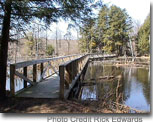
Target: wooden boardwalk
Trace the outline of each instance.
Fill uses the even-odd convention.
[[[67,99],[76,82],[80,82],[84,80],[84,76],[86,71],[89,59],[95,59],[99,57],[100,56],[99,55],[95,55],[87,54],[85,55],[76,55],[61,57],[46,59],[30,61],[13,64],[10,65],[10,79],[11,83],[10,87],[12,96],[28,98],[56,98]],[[15,92],[15,76],[16,76],[22,79],[24,87],[20,90],[17,92]],[[28,75],[28,71],[29,72],[32,71],[33,80],[29,79]],[[37,78],[38,70],[40,68],[40,74],[41,76],[39,81]],[[101,58],[109,57],[111,58],[115,56],[102,56],[100,55]],[[29,66],[31,66],[34,68],[27,70]],[[51,74],[48,74],[50,69],[51,70],[52,70]],[[22,69],[23,71],[22,73],[21,71],[17,69]],[[30,83],[30,87],[26,85],[29,85],[26,83]],[[46,75],[47,72],[47,77]]]
[[[42,81],[43,82],[40,82],[37,84],[31,87],[26,89],[20,93],[15,96],[20,97],[35,98],[59,98],[59,92],[60,84],[59,86],[60,82],[60,78],[59,76],[55,74],[55,75],[52,76],[52,77]]]
[[[47,79],[42,81],[31,87],[27,88],[16,95],[16,97],[29,98],[60,98],[60,77],[56,74],[51,77]],[[65,90],[64,95],[67,98],[69,94],[71,89],[66,89],[65,87],[64,92]]]

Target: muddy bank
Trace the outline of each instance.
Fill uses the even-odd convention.
[[[111,92],[110,88],[108,93],[104,95],[101,94],[105,92],[99,92],[98,95],[103,97],[97,100],[84,100],[74,99],[68,100],[50,99],[45,99],[15,98],[9,98],[5,101],[4,102],[0,101],[0,112],[3,113],[149,113],[147,112],[138,110],[131,108],[128,106],[115,101],[111,100],[111,97],[114,96],[117,98],[117,101],[122,98],[123,94],[128,92],[123,92],[126,87],[124,86],[128,86],[126,91],[128,91],[131,86],[130,82],[125,82],[127,84],[123,84],[125,83],[123,82],[116,82],[116,84],[114,79],[118,78],[114,74],[120,75],[122,73],[118,71],[122,68],[119,67],[127,65],[127,67],[131,68],[130,70],[125,67],[126,71],[124,74],[126,77],[126,73],[130,78],[125,77],[125,79],[130,79],[135,74],[140,76],[142,77],[138,78],[141,82],[140,83],[145,86],[148,86],[143,88],[145,94],[147,99],[151,98],[147,96],[149,96],[150,90],[146,88],[148,88],[149,84],[146,80],[146,76],[142,76],[145,74],[143,70],[139,69],[138,73],[135,69],[133,71],[132,68],[135,67],[141,67],[142,69],[142,65],[146,68],[148,68],[148,62],[148,58],[147,58],[145,63],[144,61],[141,65],[138,60],[135,64],[135,62],[126,61],[120,62],[114,61],[113,63],[116,67],[117,71],[113,71],[116,69],[113,67],[106,67],[102,66],[98,71],[97,69],[98,65],[95,65],[95,69],[94,67],[89,70],[92,70],[88,73],[91,74],[86,78],[89,78],[85,81],[92,81],[93,82],[88,83],[90,82],[84,83],[85,82],[81,83],[85,86],[90,86],[94,85],[98,82],[100,85],[97,85],[99,89],[105,89],[105,86],[108,86],[106,82],[113,84],[113,83],[116,85],[109,85],[111,86],[110,87],[114,88]],[[109,61],[108,65],[110,65],[111,61]],[[131,95],[127,95],[128,97]],[[94,82],[93,81],[97,81],[97,82]]]
[[[132,113],[139,112],[150,111],[150,70],[149,65],[143,64],[138,64],[138,67],[134,62],[122,63],[118,64],[119,62],[116,63],[112,61],[107,62],[103,61],[96,61],[89,63],[89,65],[87,71],[85,75],[85,78],[81,85],[82,86],[80,92],[78,99],[82,100],[91,101],[95,101],[95,100],[99,101],[99,104],[103,104],[106,103],[106,105],[102,107],[106,108],[106,106],[109,110],[114,111],[122,111],[122,113]]]
[[[129,108],[124,106],[116,106],[115,103],[111,104],[106,102],[107,101],[88,101],[70,100],[64,100],[64,101],[57,99],[34,99],[26,98],[28,99],[18,98],[8,98],[6,101],[2,102],[0,102],[0,112],[3,113],[129,113]],[[141,111],[137,111],[137,113],[142,113]]]

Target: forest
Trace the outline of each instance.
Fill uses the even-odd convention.
[[[138,25],[138,23],[133,23],[132,19],[128,14],[125,9],[122,9],[114,5],[113,5],[109,7],[107,5],[103,5],[103,6],[100,11],[97,18],[92,18],[85,22],[83,26],[80,30],[81,37],[80,41],[80,45],[82,52],[97,52],[114,53],[120,55],[125,55],[132,56],[132,52],[134,56],[136,56],[149,55],[150,39],[150,15],[148,15],[146,19],[143,24],[144,25]]]
[[[14,40],[16,39],[12,39],[15,35],[19,34],[21,35],[17,37],[27,36],[26,31],[31,30],[32,30],[31,25],[31,24],[34,20],[38,20],[40,23],[42,22],[46,28],[52,23],[54,22],[58,22],[59,19],[62,19],[66,21],[71,20],[75,23],[81,23],[86,19],[91,17],[92,13],[92,9],[98,5],[98,2],[94,3],[93,2],[93,1],[84,0],[84,1],[80,0],[74,1],[76,0],[68,1],[64,1],[64,2],[61,0],[57,1],[43,0],[25,0],[21,1],[17,0],[0,0],[0,37],[1,35],[0,44],[0,95],[0,99],[5,99],[6,97],[6,92],[5,88],[6,84],[6,73],[7,69],[8,51],[8,47],[9,41]],[[47,48],[47,46],[46,45],[46,49],[53,49],[51,47]],[[30,41],[29,45],[31,46],[32,44]],[[38,34],[36,37],[40,34],[36,33]],[[36,50],[38,49],[37,47]]]
[[[68,112],[73,111],[73,105],[76,113],[79,108],[79,112],[89,112],[85,108],[91,109],[90,112],[98,112],[97,106],[101,105],[100,110],[101,112],[118,112],[118,108],[108,111],[107,107],[113,107],[114,103],[109,105],[106,101],[110,99],[108,99],[101,104],[101,101],[91,102],[88,107],[88,103],[73,99],[75,101],[63,101],[60,99],[56,99],[52,101],[48,101],[48,99],[38,100],[37,98],[35,102],[31,102],[33,99],[23,99],[23,104],[21,99],[17,99],[11,94],[11,90],[15,93],[15,88],[17,84],[14,79],[20,78],[21,79],[24,91],[28,85],[31,86],[37,85],[38,77],[42,77],[39,81],[48,79],[53,76],[48,74],[47,78],[43,79],[43,76],[53,71],[57,78],[53,79],[59,83],[54,86],[58,86],[58,90],[59,94],[63,90],[71,88],[72,84],[75,86],[72,82],[75,78],[79,78],[75,81],[81,80],[76,84],[81,87],[80,81],[84,81],[85,73],[88,69],[90,74],[104,75],[91,78],[87,76],[87,80],[100,79],[100,86],[97,85],[97,89],[105,90],[105,81],[109,81],[113,83],[108,85],[112,90],[110,94],[103,95],[102,99],[109,96],[114,95],[113,90],[117,94],[115,98],[121,99],[123,95],[124,90],[121,88],[121,94],[119,93],[120,87],[124,87],[123,77],[126,78],[132,79],[132,72],[135,77],[144,75],[143,77],[138,79],[142,83],[146,84],[144,92],[146,92],[148,100],[149,102],[149,96],[150,90],[147,89],[149,85],[150,71],[149,63],[150,59],[150,44],[151,38],[150,29],[151,23],[150,12],[142,24],[130,17],[127,11],[115,5],[110,6],[105,4],[100,0],[23,0],[0,0],[0,103],[4,105],[0,111],[17,111],[24,108],[24,112],[41,112],[37,109],[33,108],[35,104],[41,105],[43,111],[44,107],[43,104],[48,105],[45,110],[54,114],[54,105],[59,108],[58,104],[67,107]],[[101,60],[105,59],[104,55],[108,55],[108,60],[111,56],[115,61],[116,69],[113,65],[110,69],[100,64],[94,67],[89,65],[89,69],[87,68],[89,60],[94,60],[94,53],[103,57],[97,57]],[[65,33],[63,27],[56,27],[60,21],[65,21],[68,25]],[[137,68],[141,66],[141,60],[145,70],[145,74],[140,70],[133,70],[132,65]],[[125,65],[131,69],[124,69],[121,64],[125,62]],[[8,80],[10,82],[9,86],[9,90],[6,89]],[[25,106],[21,108],[25,101],[28,107]],[[77,107],[73,104],[77,104],[84,107]],[[74,32],[77,36],[75,39],[73,35]],[[77,92],[81,89],[74,88]],[[129,112],[129,108],[123,105]],[[129,88],[131,84],[126,83]],[[54,38],[50,38],[51,33]],[[55,111],[60,113],[60,109]],[[119,112],[123,113],[122,108]],[[46,89],[44,88],[46,90],[49,85],[46,85]],[[90,95],[86,90],[85,93]],[[97,15],[95,11],[99,11]],[[128,56],[128,60],[124,59]],[[134,63],[132,59],[136,59]],[[41,76],[37,76],[39,72]],[[74,94],[76,93],[66,92],[68,93]],[[97,70],[97,67],[102,69]],[[16,104],[13,109],[13,104]],[[34,109],[27,109],[29,107]],[[149,103],[146,105],[150,105],[150,101]],[[71,106],[68,106],[69,102]],[[109,73],[105,72],[108,70]],[[28,76],[30,73],[31,77]],[[11,84],[13,80],[13,85]],[[64,96],[64,91],[62,95]],[[65,112],[63,108],[63,113]]]

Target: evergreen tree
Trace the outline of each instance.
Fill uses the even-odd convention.
[[[91,20],[85,23],[81,32],[82,37],[81,40],[82,44],[82,48],[90,49],[94,48],[95,49],[99,48],[105,52],[110,53],[117,53],[118,55],[122,55],[126,52],[127,44],[129,40],[129,33],[132,27],[131,20],[131,19],[125,10],[124,8],[122,11],[122,9],[114,5],[109,8],[105,5],[103,5],[99,13],[98,19],[93,21],[95,22],[91,24]],[[92,46],[89,45],[91,44]]]
[[[141,26],[139,21],[137,20],[133,20],[133,25],[132,32],[130,34],[131,41],[132,41],[134,45],[133,46],[134,57],[135,56],[139,55],[138,54],[138,32],[140,28],[140,26]]]
[[[0,99],[4,99],[6,96],[5,90],[6,82],[7,57],[8,47],[8,42],[10,34],[10,28],[15,27],[17,24],[20,28],[24,29],[24,26],[29,23],[34,19],[38,19],[43,21],[47,24],[49,24],[52,22],[57,22],[59,18],[68,19],[70,19],[76,22],[81,20],[85,20],[83,19],[91,17],[92,13],[93,4],[91,3],[95,1],[81,0],[32,0],[0,0],[0,8],[2,8],[0,11],[0,22],[2,22],[1,26],[0,27],[2,31],[1,32],[0,49]]]
[[[104,5],[99,13],[98,22],[97,30],[98,32],[97,33],[98,39],[100,43],[98,44],[100,44],[100,48],[102,48],[103,45],[103,50],[109,52],[110,50],[106,47],[105,43],[109,41],[107,38],[106,33],[107,35],[107,30],[109,27],[108,20],[108,16],[109,8],[105,5]]]
[[[82,38],[80,40],[81,51],[84,52],[91,52],[93,48],[94,49],[96,47],[96,43],[94,33],[95,35],[94,31],[95,33],[95,25],[94,27],[95,23],[95,20],[93,19],[89,19],[85,22],[84,23],[84,24],[82,28],[80,28],[80,33],[82,36]]]
[[[119,55],[123,55],[121,54],[125,53],[128,40],[129,40],[129,34],[131,27],[132,29],[131,23],[131,19],[126,12],[124,8],[122,11],[122,9],[118,7],[113,5],[114,6],[111,6],[109,13],[109,20],[108,18],[109,24],[109,28],[107,30],[106,39],[103,40],[106,41],[106,46],[108,46],[109,51],[114,52],[115,52]]]
[[[148,16],[146,20],[145,20],[143,25],[141,27],[138,33],[138,51],[140,55],[148,55],[149,54],[150,40],[150,16]]]
[[[54,51],[54,48],[51,44],[47,46],[47,48],[46,52],[48,56],[49,56],[53,55]]]

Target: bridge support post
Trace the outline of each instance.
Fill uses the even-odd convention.
[[[26,78],[27,76],[27,67],[24,67],[23,69],[23,73]],[[27,89],[27,81],[24,80],[24,85],[23,83],[25,89],[26,87]]]
[[[41,76],[43,73],[43,64],[42,62],[40,68],[41,66]]]
[[[37,80],[37,64],[34,64],[33,67],[33,82],[36,82]]]
[[[65,67],[62,65],[63,66],[59,66],[59,70],[60,80],[60,98],[63,99],[64,99],[64,80],[65,82],[64,75],[65,70],[64,72]]]
[[[10,85],[11,95],[14,96],[15,94],[15,86],[13,85],[15,85],[14,81],[15,73],[15,65],[11,64],[10,67]]]

